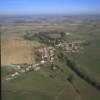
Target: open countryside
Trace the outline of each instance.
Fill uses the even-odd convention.
[[[1,90],[2,100],[100,100],[100,14],[99,7],[100,1],[98,0],[8,0],[0,0],[0,20],[1,50],[1,86],[2,86]]]
[[[43,29],[37,30],[37,28],[33,28],[32,30],[22,30],[23,32],[16,33],[18,31],[11,29],[6,32],[3,30],[1,31],[6,33],[4,34],[0,34],[2,35],[1,42],[1,58],[2,68],[2,85],[3,83],[2,93],[3,99],[6,100],[8,99],[13,100],[16,96],[21,100],[22,98],[26,100],[31,99],[42,100],[40,99],[53,100],[64,100],[68,99],[72,100],[76,99],[81,100],[93,100],[97,97],[99,98],[100,89],[99,68],[100,63],[99,62],[100,59],[99,54],[100,41],[99,36],[99,28],[93,29],[96,33],[90,33],[93,35],[89,35],[90,30],[90,26],[88,29],[88,32],[85,28],[86,25],[82,22],[80,26],[70,26],[70,29],[67,31],[63,23],[61,24],[64,29],[60,30],[56,28],[52,30],[52,28],[48,26],[50,25],[51,27],[51,23],[49,22],[44,31],[44,27]],[[42,25],[42,21],[38,22]],[[84,28],[84,31],[80,29],[80,28]],[[87,16],[83,18],[88,18],[88,16]],[[10,34],[9,31],[13,31]],[[44,20],[43,24],[43,26],[45,22]],[[61,18],[63,19],[63,15]],[[12,23],[15,24],[16,26],[16,23]],[[53,26],[54,21],[52,25]],[[25,93],[23,92],[26,91]]]

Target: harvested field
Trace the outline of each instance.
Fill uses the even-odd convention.
[[[17,64],[21,64],[25,63],[30,64],[36,63],[35,62],[33,54],[34,47],[38,46],[38,43],[31,42],[26,40],[21,39],[23,38],[12,36],[8,36],[10,37],[3,37],[1,40],[1,64],[4,65]]]

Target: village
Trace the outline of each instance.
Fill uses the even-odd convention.
[[[44,64],[48,63],[53,64],[55,57],[55,53],[57,49],[61,48],[64,52],[68,53],[72,53],[79,52],[79,50],[83,48],[81,45],[81,44],[85,42],[83,41],[77,41],[69,43],[63,42],[62,44],[61,40],[58,44],[56,44],[53,46],[39,47],[37,50],[38,55],[39,53],[40,61],[38,63],[34,64],[29,64],[31,65],[25,64],[27,65],[12,64],[11,66],[15,69],[15,73],[12,74],[7,76],[6,79],[7,80],[11,80],[15,78],[23,73],[31,71],[37,71],[41,69],[41,65]],[[54,66],[53,69],[54,70],[58,69]]]

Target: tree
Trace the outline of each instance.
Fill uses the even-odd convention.
[[[69,76],[67,80],[71,83],[73,83],[73,75],[69,75]]]
[[[62,38],[66,37],[65,36],[65,33],[63,32],[60,33]]]

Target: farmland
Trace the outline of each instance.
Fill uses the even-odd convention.
[[[78,53],[80,54],[72,54],[68,56],[72,58],[70,59],[73,59],[77,65],[78,66],[83,70],[86,71],[87,75],[88,74],[100,82],[99,75],[100,77],[99,69],[100,71],[100,66],[99,68],[100,64],[100,53],[99,55],[100,47],[100,42],[96,40],[95,40],[91,41],[91,42],[90,46],[86,47],[87,48],[83,50],[83,52]]]
[[[20,64],[27,63],[31,64],[36,62],[35,61],[34,57],[33,52],[32,52],[35,47],[39,45],[39,43],[35,42],[34,43],[29,41],[26,41],[21,38],[17,36],[18,37],[14,36],[7,37],[9,36],[5,37],[2,37],[1,42],[1,64],[6,65],[15,64],[19,63]],[[35,43],[36,45],[33,44]]]
[[[47,16],[42,18],[38,17],[35,18],[31,17],[28,18],[33,20],[30,22],[26,21],[26,17],[25,20],[21,22],[20,21],[16,22],[16,18],[10,22],[6,22],[2,20],[1,41],[1,61],[2,65],[1,69],[2,75],[2,99],[5,100],[60,100],[99,100],[100,96],[100,92],[99,88],[95,88],[95,87],[100,85],[100,77],[99,79],[100,73],[100,39],[100,29],[99,25],[100,19],[99,20],[97,16],[73,16],[72,18],[68,17],[70,16],[48,17]],[[19,64],[21,67],[21,64],[35,64],[36,62],[36,56],[40,58],[42,57],[37,55],[36,54],[35,51],[40,47],[47,47],[49,46],[54,46],[55,50],[54,52],[55,54],[55,58],[53,62],[53,65],[49,63],[44,64],[40,64],[40,70],[36,71],[31,70],[31,71],[21,74],[15,78],[9,81],[5,80],[6,76],[8,76],[14,72],[17,71],[10,65],[15,64]],[[79,49],[78,52],[73,52],[75,53],[70,52],[66,52],[61,48],[56,47],[53,45],[57,43],[59,39],[62,43],[62,41],[66,43],[68,42],[81,41],[85,41],[85,44],[82,44],[82,49]],[[75,64],[76,72],[72,70],[68,63],[68,59]],[[52,70],[51,67],[53,66],[58,68],[56,70]],[[60,33],[71,33],[69,34],[62,34]],[[90,82],[95,82],[96,86],[92,83]],[[88,78],[90,81],[89,83],[87,80]],[[77,73],[77,72],[81,74],[77,74]],[[83,75],[82,77],[79,75]],[[72,68],[74,67],[73,65]]]

